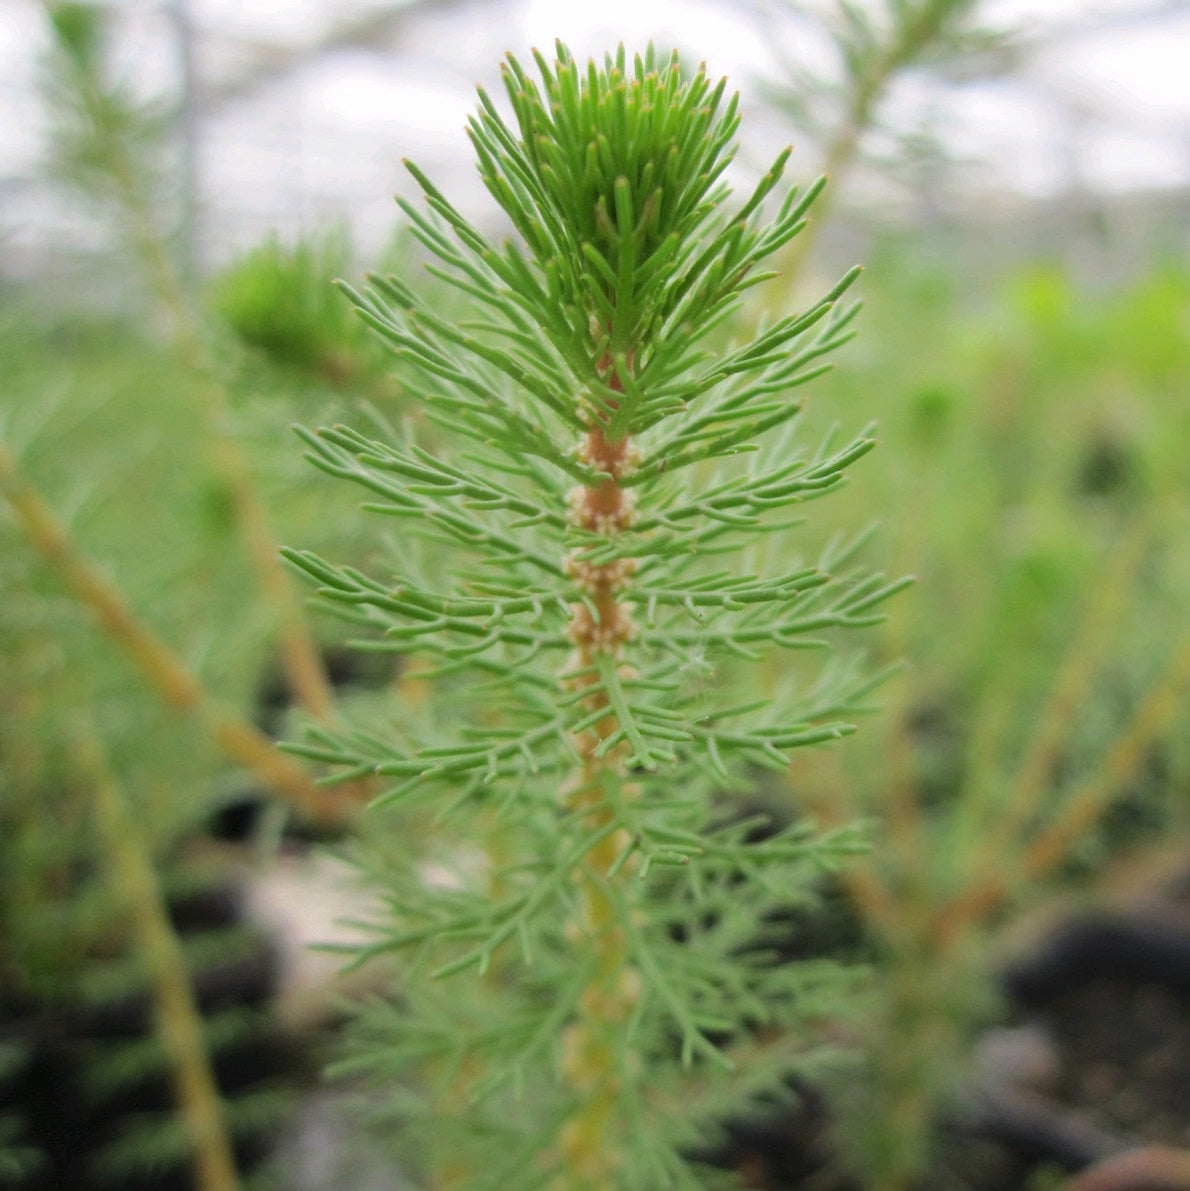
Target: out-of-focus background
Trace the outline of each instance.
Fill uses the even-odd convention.
[[[823,34],[830,3],[659,1],[572,5],[522,0],[300,0],[111,0],[98,4],[110,26],[109,69],[139,97],[171,108],[170,150],[176,157],[176,203],[194,265],[215,269],[275,230],[287,236],[343,219],[369,251],[393,228],[392,192],[403,186],[401,158],[414,157],[471,215],[485,210],[463,131],[477,85],[496,87],[499,56],[564,39],[582,57],[619,42],[677,48],[742,90],[745,118],[740,173],[757,170],[776,147],[794,142],[796,169],[808,177],[823,161],[806,124],[770,101],[768,89],[811,78],[818,93],[797,96],[820,121],[827,117],[826,88],[843,80],[837,50]],[[1003,44],[917,63],[892,80],[866,147],[876,162],[846,187],[848,202],[875,222],[928,228],[948,223],[1014,220],[1019,252],[1080,246],[1096,218],[1135,235],[1168,219],[1172,236],[1190,177],[1190,86],[1183,61],[1190,38],[1190,10],[1176,0],[989,1],[973,6],[976,24],[1010,34]],[[48,35],[38,0],[7,0],[0,15],[0,184],[6,237],[5,276],[24,279],[102,244],[103,230],[46,179],[47,115],[38,91]]]
[[[784,813],[873,824],[871,857],[826,883],[807,952],[866,963],[868,1000],[829,1036],[867,1066],[841,1088],[808,1087],[798,1110],[739,1132],[721,1160],[761,1187],[1043,1189],[1147,1144],[1184,1170],[1190,1141],[1190,136],[1190,4],[1176,0],[613,0],[585,5],[523,0],[103,0],[75,4],[2,0],[0,26],[0,1187],[190,1187],[195,1123],[213,1095],[224,1102],[239,1170],[276,1188],[401,1187],[397,1165],[316,1075],[340,1049],[342,984],[303,944],[332,938],[368,897],[312,840],[339,842],[357,830],[270,741],[353,706],[381,714],[406,676],[342,647],[348,629],[307,615],[302,590],[276,563],[281,543],[384,570],[386,529],[304,461],[291,424],[416,419],[389,360],[330,282],[397,268],[442,301],[391,198],[415,193],[401,159],[413,159],[470,218],[500,233],[464,135],[477,84],[497,94],[500,56],[566,41],[580,58],[651,41],[728,78],[742,95],[740,149],[729,179],[743,189],[791,142],[793,178],[832,177],[809,227],[744,313],[753,320],[814,298],[854,261],[866,263],[858,337],[809,393],[804,441],[876,423],[880,443],[839,492],[809,506],[804,550],[878,520],[868,557],[890,574],[918,576],[867,640],[874,661],[905,663],[873,701],[881,708],[844,747],[797,758]]]

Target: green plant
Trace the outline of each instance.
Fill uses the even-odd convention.
[[[778,8],[785,22],[810,35],[799,38],[800,44],[813,47],[813,53],[785,61],[782,81],[765,85],[769,99],[790,121],[800,137],[809,138],[821,155],[822,169],[833,180],[832,193],[837,200],[840,179],[861,159],[879,157],[879,174],[886,181],[910,165],[928,168],[925,187],[938,188],[938,164],[947,153],[926,127],[902,132],[883,119],[888,94],[905,75],[931,72],[968,78],[982,70],[990,74],[1002,69],[1011,43],[1010,34],[984,26],[975,0],[881,0],[860,6],[851,0],[827,0],[823,3],[787,0]],[[810,233],[791,247],[790,258],[801,259],[825,223],[821,209]],[[831,52],[821,53],[824,38]]]
[[[207,334],[174,256],[171,235],[161,223],[164,114],[137,99],[130,89],[108,77],[105,46],[108,30],[104,13],[97,6],[57,0],[46,7],[52,39],[44,66],[46,99],[51,119],[56,170],[77,189],[109,209],[113,224],[139,270],[143,290],[168,321],[180,365],[197,382],[189,386],[202,416],[208,459],[252,566],[255,581],[275,620],[277,645],[290,682],[305,707],[323,718],[330,714],[332,699],[326,674],[302,610],[277,559],[269,512],[263,504],[246,454],[232,429],[224,364],[211,356]]]
[[[171,783],[169,733],[153,722],[136,690],[101,700],[66,659],[77,641],[34,591],[27,551],[8,551],[0,634],[6,677],[0,708],[0,866],[6,875],[0,906],[0,1013],[5,1041],[0,1083],[0,1168],[5,1186],[155,1186],[193,1171],[200,1187],[214,1191],[239,1185],[230,1151],[233,1129],[244,1142],[274,1128],[292,1100],[282,1068],[241,1062],[250,1045],[258,1056],[279,1033],[252,995],[251,976],[267,976],[261,939],[238,922],[197,918],[194,911],[229,879],[226,864],[191,856],[185,846],[206,808],[211,774],[194,754]],[[99,754],[89,716],[100,717],[133,786],[125,793]],[[191,916],[184,929],[170,914]],[[196,985],[205,983],[201,1015]]]
[[[224,376],[174,262],[162,183],[162,120],[107,76],[104,13],[93,5],[47,5],[52,41],[43,66],[59,174],[104,207],[140,272],[132,292],[147,296],[170,333],[164,346],[114,320],[85,329],[65,311],[4,310],[6,377],[0,443],[0,645],[5,679],[0,708],[0,1011],[6,1040],[0,1077],[0,1181],[10,1184],[155,1186],[192,1170],[204,1188],[232,1187],[261,1135],[275,1128],[289,1100],[276,1026],[262,1006],[270,954],[235,915],[180,926],[167,916],[228,895],[225,863],[195,863],[189,850],[231,788],[202,737],[316,814],[327,804],[302,766],[282,755],[241,710],[272,638],[298,660],[293,685],[318,707],[322,665],[298,617],[283,625],[289,579],[278,561],[252,475],[229,430]],[[246,576],[228,561],[230,521],[247,537],[267,598],[245,603]],[[58,595],[61,579],[109,633],[106,641]],[[78,756],[79,723],[104,741],[89,758]],[[137,665],[163,707],[128,682],[127,658]],[[248,1041],[259,1047],[260,1063],[240,1063]],[[177,711],[203,732],[165,722]],[[206,617],[223,627],[204,643]]]
[[[386,363],[385,355],[368,336],[367,331],[327,281],[347,270],[351,254],[348,237],[340,230],[320,237],[307,237],[290,246],[273,237],[230,265],[212,284],[212,303],[215,313],[245,343],[282,366],[339,385],[364,383],[375,377]]]
[[[429,211],[401,202],[437,278],[471,298],[471,319],[443,319],[397,276],[374,277],[355,305],[402,362],[404,387],[460,447],[452,458],[422,449],[407,429],[302,431],[313,463],[370,491],[373,509],[398,520],[392,576],[381,580],[298,549],[287,557],[317,582],[328,606],[385,634],[384,647],[420,660],[441,700],[352,733],[316,727],[295,752],[336,767],[344,780],[379,773],[393,784],[379,799],[409,835],[431,815],[450,827],[414,851],[387,842],[378,822],[363,860],[393,911],[361,958],[401,951],[406,967],[401,999],[366,1013],[355,1065],[376,1075],[432,1178],[442,1185],[588,1188],[706,1186],[683,1157],[715,1117],[754,1096],[779,1094],[789,1069],[817,1050],[809,1023],[835,998],[846,974],[830,963],[774,967],[761,926],[773,906],[809,897],[815,875],[861,845],[855,830],[760,824],[723,793],[755,786],[764,770],[786,771],[792,751],[843,737],[876,680],[849,661],[808,664],[838,631],[875,623],[880,605],[900,587],[853,565],[864,535],[802,558],[789,509],[836,489],[872,438],[806,449],[794,431],[802,405],[794,390],[824,372],[823,358],[849,338],[854,308],[837,305],[856,269],[809,309],[728,340],[744,291],[773,277],[764,263],[798,233],[822,183],[779,195],[787,150],[738,208],[722,178],[732,158],[738,103],[701,71],[690,77],[652,50],[630,62],[624,51],[583,69],[560,44],[554,63],[537,54],[538,84],[510,56],[503,67],[513,123],[484,92],[469,128],[483,180],[519,237],[492,244],[411,164]],[[782,657],[779,691],[758,690],[759,662]]]
[[[141,99],[127,80],[112,80],[108,66],[110,23],[102,8],[73,0],[49,0],[45,7],[51,42],[42,62],[42,92],[49,118],[50,171],[78,194],[86,196],[111,223],[121,243],[151,281],[152,292],[169,318],[183,318],[186,299],[174,258],[178,215],[171,210],[168,155],[171,114],[166,105]]]

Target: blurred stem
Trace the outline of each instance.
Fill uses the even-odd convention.
[[[213,445],[214,462],[229,492],[257,580],[277,618],[278,640],[282,664],[295,698],[311,715],[324,722],[332,719],[333,697],[322,658],[310,632],[306,616],[280,561],[276,538],[264,508],[257,498],[244,455],[239,444],[229,433],[216,429]],[[226,410],[218,389],[211,384],[208,410],[214,427],[226,421]]]
[[[278,751],[272,742],[252,725],[217,705],[174,652],[138,621],[117,590],[74,545],[66,529],[31,484],[24,479],[12,454],[0,443],[0,493],[15,510],[31,544],[53,565],[73,593],[94,611],[116,644],[130,657],[154,689],[171,707],[202,722],[227,756],[256,774],[273,792],[286,798],[307,820],[327,825],[341,823],[348,813],[347,799],[335,800],[318,788],[304,770]]]
[[[189,0],[169,0],[169,11],[175,34],[180,81],[179,125],[181,148],[181,177],[182,203],[179,259],[181,263],[181,278],[187,289],[191,289],[199,273],[198,246],[199,242],[198,199],[199,176],[198,167],[198,113],[197,72],[194,49],[194,36]]]
[[[276,614],[281,662],[297,701],[316,718],[327,722],[333,712],[333,698],[322,660],[293,587],[280,562],[277,540],[254,484],[247,459],[231,428],[231,416],[222,384],[215,379],[194,311],[162,239],[154,234],[146,212],[146,221],[140,225],[150,231],[141,238],[141,255],[160,301],[170,313],[182,362],[201,380],[197,389],[208,430],[212,463],[231,499],[236,520],[259,586]],[[136,220],[139,204],[134,191],[128,191],[129,212]]]
[[[265,508],[257,493],[246,456],[235,437],[225,391],[204,342],[203,329],[157,217],[152,198],[141,181],[134,152],[124,129],[112,118],[113,104],[96,65],[80,55],[68,55],[73,68],[74,93],[93,135],[117,205],[122,214],[128,244],[143,270],[150,289],[167,315],[182,364],[201,381],[197,389],[210,440],[211,460],[229,495],[248,558],[259,585],[275,614],[282,664],[297,702],[323,722],[332,718],[333,697],[323,664],[301,605],[284,570]]]
[[[606,875],[627,843],[623,831],[606,834],[585,858],[576,878],[579,894],[578,927],[589,951],[583,958],[592,964],[592,979],[580,997],[577,1018],[563,1037],[564,1073],[577,1098],[576,1107],[562,1132],[561,1147],[565,1160],[564,1191],[600,1191],[616,1183],[618,1149],[610,1133],[620,1095],[620,1072],[618,1035],[631,1016],[637,1000],[635,981],[626,966],[626,942],[618,911],[604,886]],[[583,786],[568,802],[575,809],[591,808],[593,821],[602,826],[612,819],[603,782],[621,780],[601,762],[592,760],[585,766]]]
[[[136,944],[140,951],[152,991],[154,1028],[169,1060],[178,1110],[192,1144],[197,1191],[235,1191],[240,1186],[231,1139],[204,1036],[203,1022],[180,942],[170,922],[164,895],[127,800],[103,758],[101,748],[93,730],[83,732],[80,747],[89,781],[93,783],[99,841],[109,866],[112,884],[123,900]]]
[[[802,759],[797,794],[804,802],[819,827],[826,831],[838,830],[862,820],[866,810],[855,796],[855,791],[861,787],[845,764],[847,757],[839,750],[806,750],[811,755]],[[895,938],[901,924],[901,908],[890,891],[886,873],[878,872],[870,857],[858,857],[839,869],[839,879],[865,920],[874,929]],[[898,829],[910,827],[908,819],[902,825],[898,819]],[[821,755],[811,756],[816,751]]]

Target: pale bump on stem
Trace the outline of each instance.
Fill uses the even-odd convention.
[[[594,949],[594,977],[579,999],[578,1016],[562,1038],[562,1073],[578,1102],[559,1139],[565,1174],[558,1191],[594,1191],[614,1184],[618,1148],[610,1137],[620,1096],[616,1032],[627,1021],[639,998],[639,981],[626,965],[626,941],[614,907],[600,881],[628,844],[623,830],[607,834],[589,851],[576,875],[580,894],[580,918],[571,925],[576,944]],[[631,568],[621,560],[601,565],[570,563],[590,600],[573,606],[570,636],[575,648],[570,668],[579,673],[591,673],[601,653],[618,659],[634,632],[630,612],[620,597],[630,582]],[[600,483],[575,490],[570,499],[570,518],[576,526],[608,537],[629,528],[635,515],[635,496],[618,483],[631,469],[635,452],[627,435],[617,442],[608,441],[598,420],[592,419],[579,451],[582,460],[607,476]],[[622,758],[614,748],[599,756],[598,749],[620,726],[605,692],[591,694],[588,711],[606,708],[609,713],[574,741],[583,761],[582,773],[567,801],[574,810],[591,809],[591,823],[599,828],[613,821],[602,786],[604,780],[621,781]],[[599,368],[611,388],[620,388],[607,360]]]

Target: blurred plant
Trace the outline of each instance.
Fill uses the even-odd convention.
[[[237,919],[224,862],[185,849],[209,805],[186,784],[170,782],[175,742],[148,717],[136,696],[99,701],[67,658],[77,641],[32,585],[22,552],[7,550],[0,634],[6,681],[0,695],[0,984],[0,1032],[5,1060],[0,1075],[0,1160],[5,1186],[32,1189],[74,1186],[144,1189],[187,1184],[220,1191],[239,1185],[236,1170],[287,1108],[293,1092],[288,1054],[261,1004],[271,987],[271,959],[259,936]],[[124,791],[99,753],[95,729],[73,716],[100,714],[137,786]],[[208,780],[199,756],[180,768]]]
[[[295,688],[315,711],[329,712],[321,663],[297,611],[242,450],[230,434],[223,371],[176,269],[162,206],[159,116],[105,77],[104,10],[92,5],[50,5],[54,41],[46,76],[61,174],[106,203],[146,282],[143,288],[172,330],[170,350],[156,352],[122,328],[105,360],[128,350],[115,387],[105,393],[106,376],[28,378],[7,324],[5,416],[0,432],[1,646],[6,678],[0,697],[0,974],[0,1012],[6,1044],[0,1084],[0,1163],[31,1186],[162,1187],[196,1162],[202,1187],[232,1187],[246,1155],[277,1118],[289,1095],[257,1080],[283,1077],[275,1030],[262,1006],[272,980],[269,954],[239,920],[226,862],[194,864],[184,843],[201,833],[220,794],[213,748],[168,721],[172,710],[206,730],[219,748],[303,812],[341,822],[342,799],[319,792],[306,772],[212,690],[197,656],[224,678],[226,657],[202,647],[203,619],[221,604],[236,611],[237,625],[219,625],[219,648],[256,647],[279,620]],[[250,544],[265,598],[245,602],[243,576],[217,575],[236,591],[219,589],[212,559],[226,553],[225,525],[184,500],[210,488],[192,446],[204,434],[220,487]],[[64,582],[145,678],[164,708],[128,686],[123,662],[87,633],[91,623],[56,595],[55,581]],[[121,546],[120,588],[83,549],[75,531],[89,516],[102,541]],[[80,716],[103,741],[112,763],[91,763],[77,755]],[[54,325],[63,353],[87,357],[76,324]],[[59,474],[53,510],[41,484]],[[183,645],[169,645],[161,625],[185,634]],[[196,902],[218,907],[218,914],[194,916]],[[177,405],[159,421],[163,391]],[[104,879],[110,864],[119,866],[118,883]]]
[[[168,235],[160,225],[159,144],[162,116],[106,76],[104,47],[105,13],[95,5],[58,1],[47,6],[54,39],[46,67],[46,94],[56,130],[57,166],[67,179],[110,202],[116,222],[142,268],[149,293],[170,320],[182,364],[204,382],[193,387],[204,414],[210,460],[226,493],[261,592],[274,616],[282,662],[300,702],[316,716],[329,716],[332,703],[329,685],[303,612],[277,559],[276,542],[247,459],[232,430],[222,370],[211,356],[203,327],[170,252]]]
[[[400,430],[375,438],[342,427],[304,434],[313,463],[374,493],[374,509],[402,521],[395,578],[384,582],[302,551],[288,552],[333,609],[386,633],[384,648],[427,660],[438,679],[437,709],[353,734],[317,729],[297,753],[340,768],[345,779],[376,772],[396,780],[380,801],[453,824],[429,855],[383,856],[367,867],[393,911],[361,958],[400,950],[408,963],[401,1003],[369,1012],[354,1066],[385,1082],[393,1111],[442,1185],[590,1188],[706,1186],[682,1157],[733,1096],[780,1095],[787,1069],[816,1048],[805,1027],[842,988],[842,969],[828,962],[775,969],[760,936],[763,913],[859,845],[850,828],[819,836],[806,823],[768,832],[717,796],[763,770],[785,771],[791,751],[842,737],[875,681],[838,662],[811,676],[791,663],[780,696],[758,699],[751,674],[766,653],[802,650],[832,630],[874,624],[881,604],[903,585],[853,569],[862,536],[807,563],[784,535],[789,507],[833,490],[872,439],[807,451],[792,434],[802,405],[790,392],[820,374],[856,311],[836,306],[857,269],[805,312],[782,317],[719,353],[706,346],[750,287],[771,278],[763,263],[799,232],[822,183],[787,191],[770,219],[760,212],[781,181],[787,150],[736,211],[720,178],[732,157],[737,102],[702,72],[684,77],[675,58],[614,56],[583,69],[560,43],[555,63],[536,54],[540,85],[510,56],[502,70],[515,121],[509,126],[485,92],[469,128],[485,185],[518,230],[520,242],[490,244],[412,164],[430,213],[400,203],[441,277],[474,301],[470,319],[444,320],[396,276],[374,276],[358,310],[408,367],[407,389],[463,448],[457,462],[425,451]],[[783,1040],[751,1065],[758,1028]],[[399,1091],[413,1066],[421,1088]]]
[[[938,349],[931,357],[874,355],[857,375],[839,378],[860,402],[879,376],[886,382],[886,436],[917,466],[882,477],[897,486],[902,515],[884,537],[898,562],[930,577],[888,626],[883,651],[908,653],[916,662],[878,728],[835,754],[814,754],[796,786],[826,823],[874,816],[877,846],[843,875],[876,946],[871,1011],[858,1040],[867,1060],[863,1076],[836,1090],[847,1115],[844,1149],[867,1187],[957,1186],[940,1163],[940,1124],[971,1090],[971,1039],[1002,1011],[996,967],[1005,954],[998,940],[1024,909],[1076,879],[1084,890],[1121,851],[1187,822],[1168,798],[1190,774],[1179,724],[1190,685],[1190,643],[1181,613],[1186,572],[1178,545],[1185,532],[1185,471],[1169,450],[1185,414],[1170,397],[1184,385],[1190,345],[1181,316],[1187,284],[1166,270],[1126,294],[1088,301],[1052,270],[1035,269],[1011,280],[985,324],[958,318],[954,291],[935,285],[930,301],[884,312],[881,341],[898,342],[895,323],[904,317]],[[1109,442],[1115,470],[1087,472]],[[891,262],[902,288],[908,269]]]
[[[50,117],[50,150],[47,164],[58,177],[105,208],[134,257],[150,280],[156,297],[166,303],[165,314],[179,322],[187,321],[186,300],[172,250],[174,220],[167,213],[176,207],[176,195],[171,195],[168,143],[174,116],[166,103],[141,99],[127,82],[112,81],[108,76],[108,16],[100,6],[71,0],[53,0],[45,6],[53,42],[42,68],[42,91]]]
[[[196,1185],[206,1191],[234,1191],[239,1182],[233,1145],[204,1033],[204,1025],[182,945],[170,921],[168,904],[126,794],[117,784],[106,763],[94,728],[83,728],[81,751],[94,787],[95,818],[100,852],[108,859],[112,883],[124,900],[132,940],[152,992],[154,1031],[165,1052],[189,1154],[193,1155]],[[159,1154],[160,1140],[154,1137],[151,1148]]]
[[[877,135],[888,137],[891,130],[883,125],[882,109],[893,86],[907,73],[920,70],[970,73],[978,67],[999,71],[1010,45],[1009,34],[983,25],[976,0],[881,0],[875,4],[859,4],[849,0],[830,0],[817,5],[798,0],[783,0],[778,7],[784,22],[809,34],[802,42],[817,45],[824,39],[833,49],[831,67],[824,72],[817,57],[811,62],[786,57],[783,81],[764,86],[769,98],[803,136],[809,136],[821,153],[822,169],[835,183],[831,191],[837,200],[841,177],[861,155],[873,153]],[[880,153],[880,175],[885,179],[917,160],[943,160],[946,151],[921,128],[897,136]],[[812,239],[807,235],[791,246],[788,256],[804,256]],[[814,228],[822,228],[824,211],[819,210]],[[780,47],[781,37],[773,37],[769,44]]]
[[[222,272],[211,285],[214,312],[247,344],[280,365],[339,386],[379,388],[379,379],[388,366],[386,357],[330,283],[330,279],[349,273],[351,254],[347,235],[340,230],[319,238],[308,237],[289,247],[273,237]]]
[[[917,1186],[934,1161],[937,1123],[962,1086],[972,1033],[996,1014],[993,929],[1006,912],[1033,900],[1087,844],[1112,803],[1142,770],[1151,751],[1179,716],[1190,681],[1190,639],[1181,642],[1141,703],[1116,730],[1095,769],[1073,781],[1057,777],[1080,713],[1094,702],[1094,682],[1103,663],[1100,653],[1124,593],[1130,591],[1143,552],[1128,541],[1121,543],[1059,670],[1049,699],[1039,716],[1036,735],[1012,779],[1004,780],[1004,687],[994,685],[989,701],[976,708],[965,782],[944,811],[923,807],[907,773],[894,771],[883,789],[856,782],[855,771],[820,782],[819,813],[845,816],[887,805],[880,860],[846,875],[855,897],[885,954],[875,986],[875,1012],[864,1038],[870,1077],[843,1098],[853,1113],[849,1151],[867,1173],[866,1185],[894,1188]],[[1140,527],[1133,527],[1140,543],[1148,540]]]
[[[265,787],[313,822],[339,823],[348,806],[322,796],[308,774],[285,758],[259,730],[227,709],[210,695],[177,655],[161,639],[140,622],[111,582],[76,548],[64,526],[20,472],[16,460],[0,440],[0,493],[12,508],[31,546],[50,561],[73,594],[92,610],[117,645],[140,670],[147,683],[172,709],[202,722],[221,751],[265,783]]]

